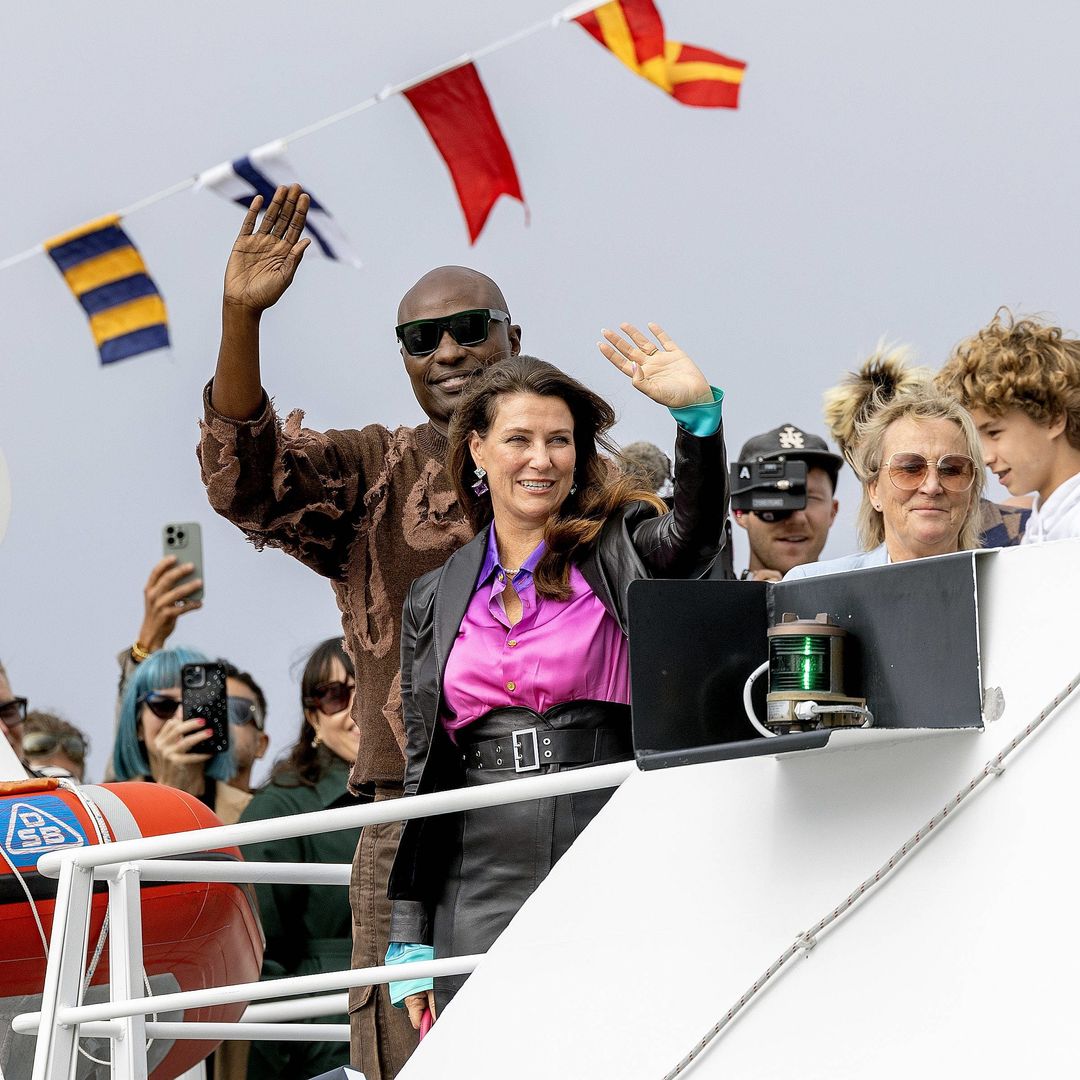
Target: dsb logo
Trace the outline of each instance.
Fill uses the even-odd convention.
[[[43,809],[40,803],[16,802],[8,806],[9,817],[4,835],[4,846],[8,853],[17,864],[25,865],[35,863],[38,856],[60,848],[85,845],[86,839],[70,810],[61,799],[49,798],[50,803],[55,803],[54,813]]]

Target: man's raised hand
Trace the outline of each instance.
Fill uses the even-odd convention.
[[[254,196],[232,250],[225,274],[224,303],[261,311],[273,305],[290,285],[304,252],[311,242],[308,238],[300,239],[311,199],[296,183],[288,187],[279,186],[261,220],[256,222],[263,203],[262,195]]]

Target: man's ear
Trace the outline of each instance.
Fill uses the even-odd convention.
[[[508,336],[511,348],[511,355],[515,356],[519,355],[521,348],[521,329],[519,325],[515,324],[511,324],[508,328]]]
[[[746,515],[744,511],[738,510],[734,510],[733,513],[735,520],[744,530],[747,528],[747,524],[744,519]]]
[[[832,509],[829,523],[831,527],[835,520],[838,512],[839,506],[838,500],[834,498],[832,501]]]
[[[1067,419],[1066,414],[1062,413],[1050,419],[1048,426],[1048,432],[1049,438],[1054,439],[1064,434],[1067,426]]]

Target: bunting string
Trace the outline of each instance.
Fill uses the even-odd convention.
[[[567,7],[547,18],[532,24],[475,51],[463,55],[396,85],[389,85],[364,100],[303,127],[275,141],[287,144],[306,137],[386,101],[464,64],[476,61],[517,43],[543,30],[557,28],[596,8],[598,0],[584,0]],[[197,174],[143,198],[123,209],[113,213],[120,218],[125,218],[195,186],[198,179]],[[45,252],[44,244],[38,244],[24,251],[0,260],[0,271],[4,271]]]

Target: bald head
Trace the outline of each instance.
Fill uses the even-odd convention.
[[[435,320],[438,333],[434,351],[411,354],[402,342],[401,354],[417,400],[437,430],[446,432],[450,417],[471,377],[489,365],[517,354],[520,349],[520,328],[509,321],[507,303],[499,286],[488,276],[470,268],[459,266],[442,266],[429,271],[406,292],[398,307],[398,324]],[[453,322],[443,322],[453,315],[478,311],[490,311],[480,327],[474,317],[468,334],[462,335]],[[481,340],[476,340],[477,332],[486,334]],[[464,345],[457,339],[460,335],[469,343]]]
[[[403,295],[398,307],[397,320],[399,324],[421,318],[430,318],[434,309],[439,309],[436,314],[448,314],[454,311],[478,308],[493,308],[505,311],[509,310],[501,290],[494,280],[479,271],[467,267],[450,265],[438,267],[427,272]]]

